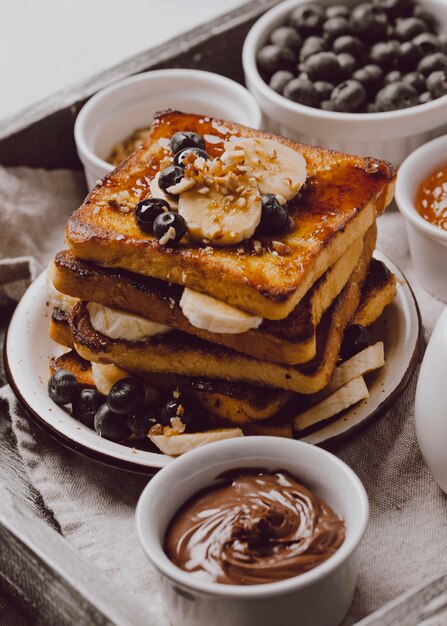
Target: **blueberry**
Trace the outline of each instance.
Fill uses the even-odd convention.
[[[417,72],[412,72],[407,74],[402,77],[402,81],[407,84],[411,86],[420,94],[426,90],[426,82],[425,77],[421,74]]]
[[[257,55],[257,63],[260,72],[265,79],[269,79],[272,75],[272,74],[281,69],[293,71],[296,64],[296,56],[294,51],[290,48],[283,46],[279,46],[275,44],[269,44],[260,49]]]
[[[161,171],[158,180],[158,184],[161,189],[166,193],[168,188],[177,184],[181,181],[184,175],[184,171],[181,167],[172,165],[173,166],[169,166]]]
[[[383,10],[390,18],[405,17],[411,15],[413,8],[413,0],[373,0],[374,5]]]
[[[332,45],[332,49],[336,54],[347,53],[352,55],[359,60],[365,55],[365,47],[363,43],[358,38],[351,35],[346,35],[339,37],[334,41]]]
[[[170,144],[172,153],[176,154],[180,151],[186,148],[192,147],[196,147],[205,150],[205,144],[204,140],[198,133],[187,131],[179,131],[174,134],[171,138]]]
[[[129,429],[136,437],[143,437],[147,435],[151,427],[156,424],[159,417],[159,411],[154,407],[142,407],[142,408],[127,418],[126,422]]]
[[[398,20],[395,27],[395,33],[396,37],[402,41],[409,41],[413,39],[422,33],[426,32],[426,24],[421,19],[413,17],[409,17],[402,19]]]
[[[298,103],[309,106],[316,106],[317,100],[317,95],[313,83],[309,80],[305,78],[296,78],[289,82],[284,89],[283,94],[285,97]]]
[[[335,111],[335,106],[332,100],[325,100],[321,102],[320,107],[322,110],[331,111]]]
[[[384,75],[382,69],[378,66],[373,64],[369,64],[356,71],[353,75],[353,79],[359,82],[363,86],[367,93],[371,95],[376,93],[379,88],[383,85]]]
[[[374,42],[385,38],[388,30],[388,22],[386,14],[379,7],[375,6],[371,3],[361,3],[352,10],[350,22],[354,33],[363,40]]]
[[[302,39],[295,29],[289,26],[282,26],[277,28],[271,33],[270,38],[271,43],[275,44],[281,47],[285,46],[296,50],[300,50],[302,43]]]
[[[261,221],[259,227],[259,231],[267,235],[276,235],[282,233],[289,226],[289,217],[287,204],[280,204],[275,194],[264,194],[261,196],[262,208],[262,212]]]
[[[351,78],[353,74],[358,67],[357,61],[352,54],[346,53],[337,54],[337,58],[341,69],[341,76],[345,78]]]
[[[426,91],[419,95],[419,102],[420,104],[424,104],[429,102],[433,99],[429,91]]]
[[[91,388],[86,388],[81,390],[80,394],[73,400],[72,404],[73,416],[86,426],[93,429],[94,427],[94,418],[96,413],[99,408],[105,401],[105,397],[95,389]]]
[[[413,39],[413,43],[419,48],[421,52],[421,56],[426,56],[434,53],[440,51],[440,43],[438,37],[432,33],[424,32],[419,35]]]
[[[272,76],[270,80],[269,85],[272,89],[278,93],[282,94],[283,91],[286,85],[292,80],[294,76],[291,72],[284,70],[279,70]]]
[[[391,70],[395,64],[398,57],[400,46],[398,42],[394,40],[390,40],[386,42],[378,42],[373,45],[370,51],[369,56],[372,63],[380,66],[385,72]]]
[[[166,245],[174,242],[178,242],[185,234],[187,229],[185,219],[177,213],[172,212],[168,212],[159,215],[154,222],[154,233],[159,242],[163,245]]]
[[[66,370],[61,369],[54,373],[51,377],[48,383],[48,393],[51,399],[58,405],[65,405],[76,401],[76,399],[80,392],[80,387],[74,374]]]
[[[288,18],[289,24],[297,30],[301,35],[306,36],[314,34],[317,34],[325,18],[324,11],[322,7],[314,3],[310,3],[299,6],[291,12]]]
[[[173,162],[174,166],[183,167],[184,169],[184,160],[191,154],[196,155],[196,157],[201,157],[205,159],[205,160],[209,160],[210,158],[209,154],[203,149],[194,147],[190,147],[182,150],[176,153],[174,157]]]
[[[381,111],[389,111],[406,108],[416,105],[418,102],[418,95],[415,89],[401,81],[397,81],[387,85],[380,90],[376,98],[376,103]]]
[[[352,31],[350,23],[346,17],[338,16],[327,19],[322,26],[323,33],[327,41],[331,42],[341,36],[350,35]]]
[[[300,61],[303,62],[309,57],[313,55],[326,50],[326,44],[323,38],[315,36],[309,36],[304,42],[300,52]]]
[[[413,71],[417,68],[418,64],[422,57],[422,51],[413,41],[401,43],[398,53],[397,61],[397,65],[401,71]]]
[[[108,394],[107,400],[107,404],[111,410],[118,414],[128,416],[143,406],[145,398],[145,388],[142,382],[135,378],[129,378],[122,379],[115,383]]]
[[[340,74],[340,66],[336,55],[332,52],[320,52],[307,58],[304,64],[305,71],[311,80],[315,81],[320,80],[330,80],[334,81]]]
[[[156,218],[161,214],[170,211],[170,205],[164,199],[156,198],[146,198],[138,203],[135,208],[135,212],[134,214],[137,225],[144,233],[153,233],[153,225]]]
[[[341,17],[349,18],[350,9],[345,5],[341,4],[337,5],[335,5],[327,7],[326,10],[326,18]]]
[[[414,8],[413,15],[418,18],[424,21],[429,31],[436,32],[437,28],[437,21],[435,16],[428,10],[422,5],[416,5]]]
[[[347,327],[345,332],[341,349],[341,356],[342,360],[346,360],[368,347],[371,341],[370,333],[367,328],[359,324],[354,324]]]
[[[402,77],[402,74],[398,70],[394,70],[385,75],[385,81],[384,79],[385,84],[389,84],[401,81]]]
[[[334,88],[333,84],[327,81],[318,81],[314,83],[314,87],[317,94],[319,100],[322,101],[329,100],[332,92]]]
[[[434,72],[439,70],[446,71],[447,69],[447,55],[441,52],[437,52],[430,55],[422,59],[419,64],[417,70],[425,76],[427,76]]]
[[[354,112],[359,110],[366,100],[366,91],[360,82],[351,79],[343,82],[336,86],[332,92],[331,99],[333,101],[336,111],[345,112]]]
[[[438,98],[447,94],[447,75],[445,71],[436,71],[429,75],[426,82],[428,90],[430,93],[433,99]]]
[[[105,402],[97,411],[94,418],[94,427],[96,432],[101,436],[112,441],[119,442],[127,439],[130,434],[125,417],[112,411]]]

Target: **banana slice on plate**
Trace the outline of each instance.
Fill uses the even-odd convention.
[[[189,236],[194,240],[223,246],[236,244],[252,236],[260,222],[262,210],[260,194],[255,179],[244,175],[238,182],[239,192],[222,191],[221,187],[217,184],[213,184],[209,189],[208,193],[204,194],[194,189],[185,192],[179,198],[178,212],[186,221]]]
[[[243,333],[253,328],[258,328],[262,322],[263,318],[251,315],[205,294],[186,288],[185,287],[180,302],[180,306],[185,316],[193,326],[215,333],[236,334]]]
[[[290,200],[297,194],[307,178],[307,170],[305,158],[298,152],[275,140],[256,138],[240,138],[226,143],[223,159],[228,158],[242,150],[244,154],[244,160],[243,167],[249,167],[258,185],[259,190],[262,194],[267,193],[283,196],[286,200]]]
[[[99,392],[106,396],[108,395],[114,384],[120,380],[127,378],[132,377],[132,374],[120,368],[113,364],[104,364],[92,362],[91,364],[93,380],[94,383]],[[144,383],[145,389],[145,404],[156,402],[159,400],[160,395],[157,389]]]
[[[46,286],[48,295],[52,306],[60,309],[66,313],[70,312],[74,305],[78,303],[79,299],[65,294],[57,290],[54,285],[53,278],[56,270],[53,261],[48,266],[46,278]]]
[[[158,180],[161,172],[158,172],[155,177],[151,180],[149,185],[152,198],[160,198],[168,202],[172,210],[176,210],[178,207],[178,200],[173,198],[169,196],[160,188],[158,184]]]
[[[92,368],[92,374],[94,383],[99,392],[106,396],[107,396],[114,384],[119,381],[130,376],[129,373],[113,364],[103,364],[92,362],[91,366]]]

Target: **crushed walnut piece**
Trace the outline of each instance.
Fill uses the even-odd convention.
[[[151,436],[162,435],[163,433],[163,428],[161,424],[157,423],[158,424],[154,424],[150,429],[148,435]]]
[[[281,256],[285,256],[291,253],[291,249],[285,244],[283,242],[274,240],[271,245],[273,249],[277,254]]]

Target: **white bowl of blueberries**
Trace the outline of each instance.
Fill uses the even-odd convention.
[[[445,0],[372,0],[360,3],[350,0],[342,0],[336,4],[327,0],[288,0],[274,7],[258,20],[249,32],[244,45],[243,62],[247,86],[259,103],[271,130],[290,138],[343,151],[387,159],[397,165],[414,149],[431,139],[447,132],[447,4]]]

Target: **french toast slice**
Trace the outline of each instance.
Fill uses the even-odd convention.
[[[176,389],[218,419],[227,422],[216,422],[219,427],[237,424],[242,426],[244,434],[271,434],[288,437],[292,436],[291,419],[303,402],[303,396],[296,396],[290,392],[223,380],[151,373],[144,373],[144,381],[157,388],[168,391]],[[358,310],[372,325],[390,302],[390,293],[395,292],[395,277],[380,260],[372,259],[362,293],[362,298]],[[51,361],[52,371],[65,368],[75,374],[81,384],[90,386],[94,385],[90,364],[73,350]],[[314,400],[308,396],[304,405],[317,403],[349,380],[353,373],[347,379],[341,375],[344,366],[338,367],[325,393]],[[69,337],[68,341],[59,343],[69,346],[73,343],[68,322],[58,322],[65,323],[66,328],[61,336]],[[337,384],[332,385],[338,373],[341,377]],[[282,411],[286,404],[291,406],[288,411]],[[359,371],[363,375],[366,371],[363,365]],[[353,323],[357,318],[357,314],[353,319]]]
[[[149,137],[142,146],[92,190],[82,205],[70,216],[66,230],[66,240],[75,257],[107,267],[118,268],[182,285],[207,294],[231,305],[267,319],[283,319],[289,315],[319,277],[344,254],[353,241],[362,237],[393,197],[396,172],[390,164],[373,159],[344,154],[298,143],[260,131],[247,128],[234,123],[175,111],[156,114]],[[207,151],[213,158],[223,153],[223,140],[233,137],[273,139],[300,153],[306,160],[308,176],[306,186],[290,204],[289,214],[293,225],[289,232],[281,237],[255,236],[238,245],[220,248],[194,243],[184,238],[175,246],[163,246],[151,235],[143,233],[136,225],[132,209],[140,199],[148,195],[150,182],[160,168],[160,164],[169,152],[169,139],[176,131],[198,131],[204,138]]]
[[[195,376],[240,381],[306,394],[314,393],[325,387],[329,382],[337,361],[344,332],[360,302],[362,287],[373,252],[374,240],[368,237],[364,242],[364,247],[360,260],[342,291],[330,308],[325,313],[317,329],[317,350],[315,358],[305,364],[289,366],[258,360],[178,331],[174,331],[162,336],[154,336],[150,341],[132,344],[123,340],[113,340],[94,330],[91,324],[86,302],[75,305],[70,315],[70,322],[76,351],[87,360],[105,363],[113,363],[126,370]]]
[[[316,329],[324,313],[343,288],[359,260],[364,242],[360,239],[352,243],[349,250],[321,276],[293,311],[283,320],[278,321],[264,320],[259,328],[236,334],[214,333],[193,326],[183,313],[179,303],[183,289],[179,286],[121,270],[104,268],[77,259],[68,251],[59,252],[55,257],[52,275],[54,285],[58,291],[86,301],[93,301],[115,309],[123,310],[171,327],[259,359],[293,365],[311,360],[316,355]],[[376,223],[364,235],[376,239]]]

